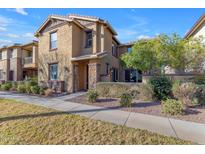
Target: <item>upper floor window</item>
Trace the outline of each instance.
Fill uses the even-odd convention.
[[[58,64],[56,63],[54,64],[50,64],[49,67],[49,72],[50,80],[57,80],[58,76]]]
[[[57,32],[52,32],[54,33],[50,33],[50,49],[56,49],[57,47]]]
[[[112,55],[116,57],[117,57],[117,48],[115,44],[112,44]]]
[[[2,60],[2,51],[0,51],[0,60]]]
[[[14,53],[13,49],[10,49],[9,56],[9,58],[14,58]]]
[[[129,54],[132,50],[132,48],[130,47],[128,47],[127,51]]]
[[[92,47],[92,31],[87,31],[86,34],[86,48],[88,48]]]

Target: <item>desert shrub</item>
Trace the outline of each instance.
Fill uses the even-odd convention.
[[[40,92],[40,87],[37,85],[33,86],[30,87],[32,88],[30,88],[32,93],[35,94],[39,94]]]
[[[114,82],[115,83],[111,82],[99,82],[97,85],[96,89],[100,96],[105,97],[109,97],[120,98],[121,95],[125,92],[129,90],[131,86],[127,84]]]
[[[130,94],[132,95],[133,99],[141,100],[146,101],[151,101],[155,99],[154,96],[154,92],[152,88],[149,84],[143,84],[145,83],[141,84],[140,84],[136,86],[132,86],[129,91]]]
[[[12,87],[12,83],[10,82],[5,82],[5,83],[1,85],[1,89],[7,91],[11,89]]]
[[[44,87],[40,87],[39,92],[40,95],[45,95],[45,90],[48,89]]]
[[[201,75],[197,75],[197,76],[193,78],[193,82],[200,85],[205,85],[205,74]]]
[[[38,85],[38,77],[30,77],[32,78],[28,78],[25,82],[29,82],[30,86],[34,86]]]
[[[132,102],[132,95],[129,93],[123,93],[120,98],[120,105],[124,107],[130,107]]]
[[[109,97],[110,95],[109,91],[110,93],[110,85],[106,83],[98,83],[96,89],[99,94],[101,95],[99,96],[105,97]]]
[[[195,96],[197,99],[197,104],[201,105],[205,105],[205,86],[198,86],[197,90],[196,91]]]
[[[47,88],[44,92],[46,97],[54,95],[53,94],[53,89],[48,88],[48,90]]]
[[[162,101],[162,112],[167,114],[174,115],[181,115],[183,112],[183,103],[179,100],[172,99],[169,99]]]
[[[170,79],[165,76],[155,76],[157,77],[152,77],[149,82],[149,85],[150,83],[154,92],[155,97],[159,100],[165,100],[170,97],[172,88],[172,83]]]
[[[17,88],[16,87],[12,87],[8,90],[13,91],[17,91]]]
[[[16,81],[13,81],[12,84],[12,88],[17,88],[18,84]]]
[[[95,103],[99,95],[97,91],[93,89],[89,89],[87,93],[87,98],[90,103]]]
[[[198,104],[197,92],[198,88],[197,85],[191,82],[187,82],[185,83],[180,83],[174,84],[172,90],[174,97],[182,102],[183,102],[184,105],[189,106],[195,105]]]
[[[21,84],[17,86],[17,91],[21,93],[25,93],[26,91],[26,85],[22,84]]]

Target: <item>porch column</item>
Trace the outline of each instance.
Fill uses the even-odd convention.
[[[38,47],[37,46],[33,46],[32,49],[32,63],[37,63],[38,53]]]
[[[73,64],[73,83],[74,81],[73,86],[73,90],[74,92],[78,91],[79,87],[79,77],[78,68],[78,64]]]
[[[94,88],[96,88],[96,85],[99,80],[100,80],[99,75],[100,67],[99,69],[100,65],[101,64],[99,64],[95,62],[96,63],[89,63],[88,66],[88,73],[89,85],[89,89]]]

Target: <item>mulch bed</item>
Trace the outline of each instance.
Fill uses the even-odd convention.
[[[161,107],[160,102],[147,102],[135,100],[134,101],[131,108],[123,107],[119,106],[119,99],[115,98],[99,98],[96,103],[91,104],[91,103],[88,102],[85,95],[81,95],[83,96],[79,96],[71,99],[66,100],[69,101],[79,103],[96,106],[103,107],[121,109],[121,110],[134,112],[147,114],[159,116],[168,117],[178,119],[195,122],[201,123],[205,123],[205,106],[203,106],[191,107],[186,110],[183,115],[172,116],[170,115],[166,115],[161,112]]]

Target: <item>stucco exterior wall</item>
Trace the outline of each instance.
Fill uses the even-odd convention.
[[[72,53],[72,41],[73,43],[72,36],[72,27],[73,27],[72,23],[69,23],[51,30],[43,33],[42,34],[39,38],[39,54],[38,67],[39,73],[38,77],[39,81],[48,81],[49,79],[49,64],[54,63],[58,63],[58,80],[65,81],[65,88],[68,92],[72,92],[73,90],[73,86],[72,82],[73,78],[72,70],[73,70],[72,65],[70,60]],[[57,31],[57,49],[53,50],[50,50],[50,32],[52,32],[53,31]]]
[[[4,71],[3,72],[3,79],[1,79],[7,81],[8,79],[8,75],[9,65],[9,61],[6,59],[2,60],[0,60],[0,70]]]
[[[205,37],[205,21],[200,27],[193,35],[193,37],[197,37],[201,36]],[[203,42],[205,43],[205,39]]]

